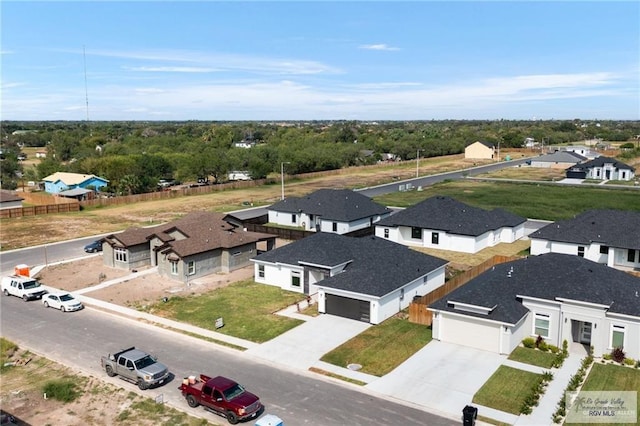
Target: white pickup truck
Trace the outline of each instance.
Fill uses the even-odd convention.
[[[40,299],[49,292],[42,287],[40,283],[33,278],[23,276],[13,275],[11,276],[2,277],[1,286],[2,293],[7,296],[11,295],[19,297],[26,301],[36,299]]]

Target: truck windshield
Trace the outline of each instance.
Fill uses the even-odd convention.
[[[156,361],[149,355],[146,356],[135,361],[135,363],[136,369],[140,370],[153,364],[155,364]]]
[[[243,387],[241,385],[237,384],[236,385],[232,387],[225,390],[224,393],[225,399],[228,401],[234,399],[245,391]]]
[[[27,281],[23,283],[24,290],[25,289],[29,289],[36,288],[40,286],[40,283],[34,280],[32,281]]]

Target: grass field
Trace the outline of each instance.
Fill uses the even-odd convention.
[[[500,366],[497,370],[473,397],[473,402],[482,405],[502,411],[518,415],[526,397],[531,394],[532,387],[537,383],[541,375],[505,366]]]

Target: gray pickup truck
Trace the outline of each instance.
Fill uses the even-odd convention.
[[[122,350],[116,353],[101,357],[101,363],[102,367],[110,377],[118,375],[122,378],[137,384],[141,390],[145,390],[153,386],[163,384],[169,377],[169,373],[168,369],[165,365],[158,362],[156,358],[134,347],[130,347]]]

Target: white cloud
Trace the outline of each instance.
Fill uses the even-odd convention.
[[[359,48],[368,50],[389,51],[394,51],[399,50],[401,49],[397,47],[393,47],[386,44],[366,44],[368,45],[363,45],[359,46]]]
[[[123,69],[124,69],[136,72],[154,72],[177,73],[209,73],[219,71],[221,70],[213,68],[196,67],[160,66],[153,67],[149,66],[133,67],[124,66]]]

